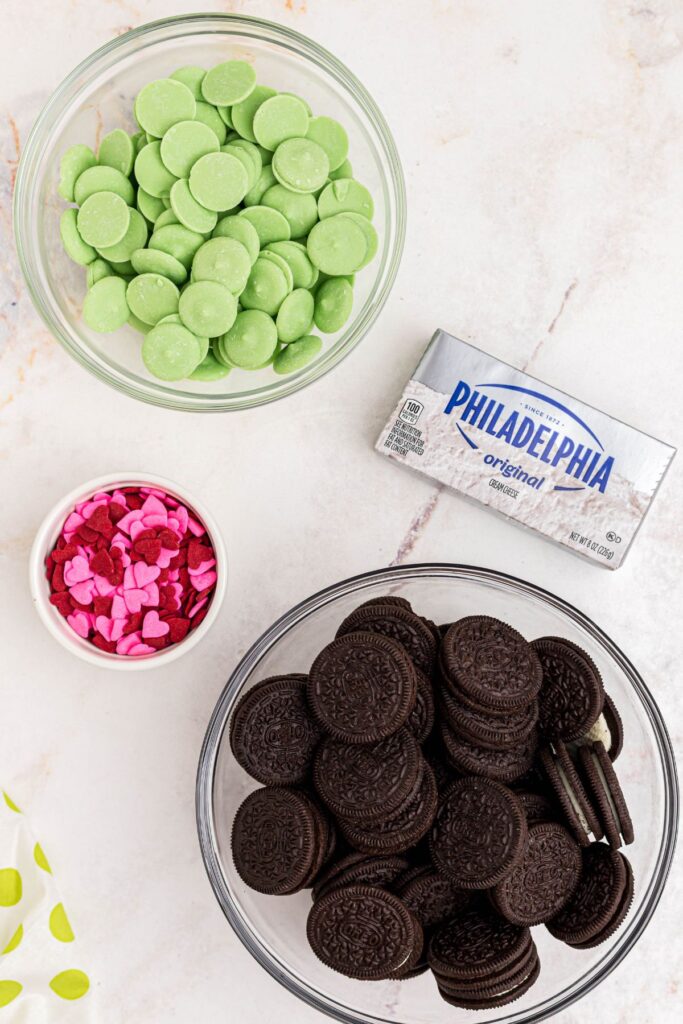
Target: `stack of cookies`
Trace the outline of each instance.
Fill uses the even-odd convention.
[[[633,898],[633,873],[619,846],[633,841],[633,828],[613,764],[622,749],[623,733],[617,709],[604,692],[600,674],[588,654],[565,639],[545,637],[530,643],[508,624],[486,616],[470,616],[440,627],[416,613],[405,599],[389,595],[361,605],[340,624],[336,638],[321,651],[306,674],[265,679],[241,698],[231,720],[230,745],[239,764],[265,787],[251,793],[236,812],[232,834],[233,858],[240,877],[252,888],[275,896],[311,887],[313,902],[306,931],[313,951],[328,967],[359,980],[409,979],[431,968],[441,997],[457,1006],[474,1009],[501,1006],[525,994],[542,969],[530,928],[544,924],[553,936],[576,948],[588,948],[608,939],[625,918]]]

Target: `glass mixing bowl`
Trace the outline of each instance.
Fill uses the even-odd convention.
[[[661,897],[673,855],[678,817],[678,786],[672,748],[662,717],[640,674],[608,636],[578,610],[557,597],[527,582],[490,570],[450,564],[427,564],[384,569],[346,580],[307,599],[276,621],[245,655],[228,682],[211,719],[200,759],[197,787],[198,828],[203,856],[216,897],[239,938],[264,968],[294,994],[324,1013],[349,1024],[460,1024],[465,1021],[523,1023],[541,1021],[569,1006],[599,984],[629,952],[645,929]],[[580,644],[594,659],[623,719],[626,740],[617,767],[635,825],[637,841],[626,851],[635,873],[635,897],[629,916],[613,937],[593,950],[576,951],[553,939],[543,926],[533,930],[541,961],[541,977],[528,993],[509,1006],[476,1014],[447,1005],[439,996],[430,973],[409,981],[358,982],[334,973],[317,960],[306,941],[305,922],[312,901],[308,890],[286,897],[267,897],[248,889],[234,870],[230,847],[231,826],[237,806],[257,784],[238,766],[230,750],[227,726],[233,706],[242,693],[269,674],[307,671],[319,650],[332,639],[341,620],[362,601],[390,593],[408,598],[419,613],[442,623],[475,612],[504,619],[529,638],[557,634]]]
[[[191,411],[227,411],[260,405],[292,393],[313,382],[337,365],[364,338],[386,301],[398,270],[405,234],[405,184],[393,137],[377,105],[357,78],[330,53],[294,30],[255,18],[234,15],[202,14],[170,18],[145,25],[110,41],[85,60],[59,86],[40,115],[29,138],[17,174],[14,211],[18,255],[34,305],[52,333],[79,362],[100,379],[135,398],[160,406]],[[304,369],[283,378],[269,368],[253,372],[233,370],[228,377],[214,383],[186,382],[171,385],[150,377],[141,360],[141,335],[128,326],[108,336],[94,333],[80,315],[86,289],[85,270],[71,262],[62,249],[58,222],[65,205],[57,192],[61,154],[74,143],[96,144],[103,134],[119,126],[135,132],[132,110],[133,99],[143,85],[188,63],[208,67],[232,57],[252,61],[260,81],[282,91],[296,92],[307,100],[315,112],[339,119],[347,129],[354,175],[370,189],[375,200],[379,250],[373,262],[356,276],[353,317],[337,335],[325,336],[321,355]]]

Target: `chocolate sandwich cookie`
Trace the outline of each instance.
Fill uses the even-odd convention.
[[[475,710],[456,697],[451,689],[442,688],[439,694],[441,711],[451,730],[468,742],[480,747],[495,750],[508,749],[522,744],[534,729],[538,716],[538,705],[536,701],[532,701],[521,710],[508,712],[504,717],[491,715],[487,713]]]
[[[430,837],[430,852],[436,868],[459,887],[469,889],[488,889],[502,881],[512,870],[521,857],[527,842],[528,830],[523,808],[516,796],[500,783],[478,777],[466,777],[452,783],[446,791],[439,807]]]
[[[440,665],[446,676],[476,709],[504,712],[523,708],[537,697],[542,684],[542,669],[536,653],[520,633],[508,625],[488,616],[469,616],[454,623],[444,637],[440,652]]]
[[[313,887],[312,895],[315,900],[320,895],[329,882],[330,883],[343,871],[348,867],[367,860],[367,855],[357,851],[337,857],[326,865],[325,869],[319,875]]]
[[[406,980],[420,973],[427,968],[424,933],[417,917],[411,912],[409,912],[413,923],[413,946],[411,954],[405,963],[396,971],[389,975],[390,978],[396,980]]]
[[[376,604],[360,608],[350,614],[341,624],[337,632],[337,637],[358,632],[368,632],[389,638],[401,644],[417,668],[429,675],[433,668],[437,651],[437,641],[430,628],[412,611],[395,604],[383,605]]]
[[[529,928],[515,925],[503,919],[491,909],[483,905],[464,912],[436,929],[429,942],[427,955],[430,966],[439,979],[466,981],[484,980],[499,975],[525,955],[533,944]]]
[[[435,715],[435,703],[431,680],[420,671],[416,669],[417,681],[416,699],[415,704],[406,722],[407,726],[420,744],[426,740],[433,728]]]
[[[474,745],[452,731],[448,724],[442,720],[440,724],[440,732],[446,754],[450,763],[461,773],[476,775],[506,783],[510,783],[526,773],[532,765],[536,756],[538,747],[538,736],[534,729],[520,745],[511,748],[495,750]]]
[[[404,648],[393,639],[370,632],[357,632],[342,636],[325,647],[315,660],[310,672],[307,691],[309,704],[317,720],[329,734],[347,743],[362,744],[375,743],[395,733],[406,721],[415,704],[417,685],[415,669]]]
[[[425,872],[409,881],[396,890],[403,903],[416,915],[424,931],[430,930],[471,908],[474,904],[477,897],[473,891],[458,888],[446,878],[432,869],[428,868]]]
[[[469,997],[454,995],[440,985],[438,987],[440,995],[449,1004],[464,1009],[481,1010],[498,1008],[513,1002],[527,992],[536,982],[540,973],[540,961],[537,954],[532,960],[530,966],[521,970],[511,979],[493,986],[482,986],[478,989],[472,989]],[[499,993],[494,996],[490,993]]]
[[[435,979],[440,990],[445,994],[466,999],[483,998],[494,998],[511,990],[525,980],[532,971],[538,956],[536,947],[530,934],[528,941],[520,955],[503,968],[495,970],[483,977],[467,978],[453,978],[435,972]]]
[[[396,894],[400,895],[401,891],[414,880],[428,874],[432,873],[434,869],[433,865],[429,859],[427,853],[427,859],[412,864],[403,872],[398,877],[391,888]],[[413,853],[413,851],[406,851],[403,855],[408,859]]]
[[[346,841],[359,850],[375,855],[401,852],[415,845],[431,828],[437,809],[437,790],[433,772],[427,763],[423,761],[423,770],[420,787],[414,797],[392,814],[386,814],[380,818],[364,822],[353,821],[340,817],[338,821],[340,829]]]
[[[236,760],[256,780],[266,785],[294,785],[304,782],[309,774],[315,748],[322,736],[322,730],[311,714],[306,699],[307,676],[302,675],[272,677],[259,683],[240,698],[232,716],[230,730],[230,745]]]
[[[302,793],[282,787],[266,787],[254,791],[246,798],[237,811],[233,824],[231,842],[234,865],[241,879],[253,889],[264,894],[281,895],[296,892],[306,884],[318,852],[319,835],[311,803]]]
[[[543,673],[543,682],[539,697],[539,726],[543,735],[551,741],[560,739],[566,742],[577,741],[591,729],[601,712],[604,704],[604,691],[601,676],[589,656],[579,648],[560,638],[544,637],[531,642],[532,647],[540,659]]]
[[[553,748],[547,747],[541,750],[539,758],[561,807],[570,830],[581,846],[587,846],[590,842],[591,833],[597,841],[603,838],[603,830],[599,820],[566,747],[561,741],[557,741]]]
[[[536,824],[529,828],[527,845],[519,862],[508,876],[492,890],[492,896],[496,909],[508,920],[515,924],[531,926],[544,923],[556,915],[571,897],[577,886],[581,870],[581,857],[579,845],[562,825],[555,823]]]
[[[611,761],[602,743],[598,741],[588,746],[581,746],[578,750],[577,756],[582,769],[583,778],[593,799],[608,842],[615,849],[624,844],[628,845],[634,841],[633,825],[623,793]]]
[[[604,746],[611,761],[616,761],[623,747],[624,734],[622,721],[618,711],[611,697],[605,692],[603,710],[591,729],[576,742],[575,746],[581,746],[600,741]]]
[[[559,809],[545,794],[530,790],[514,790],[524,809],[529,825],[553,821],[557,821],[560,813]]]
[[[587,949],[596,947],[608,939],[622,924],[630,910],[634,895],[634,880],[633,871],[630,863],[622,854],[627,874],[626,885],[618,906],[608,924],[596,935],[591,939],[582,942],[572,943],[572,947],[578,949]]]
[[[361,860],[349,865],[337,873],[314,892],[314,899],[319,898],[334,889],[350,885],[367,885],[390,889],[398,876],[407,868],[408,862],[403,858],[396,856],[364,856]]]
[[[414,954],[416,942],[416,922],[413,916],[397,897],[378,887],[364,886],[350,886],[331,891],[315,902],[308,916],[307,927],[308,940],[316,956],[330,968],[350,978],[374,980],[384,979],[408,965]]]
[[[362,608],[386,605],[395,605],[409,611],[412,611],[411,603],[406,599],[397,595],[387,595],[369,599],[358,606],[358,610]]]
[[[548,931],[556,938],[572,946],[578,946],[595,941],[601,936],[603,942],[621,924],[630,906],[628,901],[624,910],[624,899],[628,889],[628,862],[622,854],[603,843],[593,843],[582,852],[582,870],[576,890],[562,910],[546,924]]]
[[[346,820],[360,821],[377,820],[389,815],[405,804],[410,796],[417,793],[425,766],[425,762],[414,736],[405,728],[380,742],[370,745],[347,744],[331,737],[324,740],[317,749],[314,760],[313,777],[317,792],[333,813]]]

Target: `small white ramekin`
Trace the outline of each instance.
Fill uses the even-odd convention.
[[[39,616],[51,635],[68,650],[93,666],[129,671],[157,668],[169,663],[193,649],[206,634],[217,617],[225,595],[227,583],[227,557],[224,544],[216,522],[203,503],[174,482],[152,474],[128,473],[122,472],[104,475],[86,482],[66,495],[52,507],[36,533],[29,559],[29,582],[32,599]],[[45,560],[57,541],[64,522],[75,505],[99,491],[107,491],[126,486],[149,486],[164,490],[194,511],[206,528],[215,552],[217,581],[207,615],[197,628],[191,631],[182,641],[151,654],[135,657],[113,654],[101,650],[77,634],[49,601],[50,589],[45,572]]]

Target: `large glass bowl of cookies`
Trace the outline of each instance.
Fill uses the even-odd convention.
[[[266,970],[297,996],[341,1022],[443,1024],[448,1021],[541,1021],[586,995],[622,961],[643,933],[661,897],[673,855],[678,813],[678,790],[672,749],[663,720],[642,676],[601,628],[564,600],[519,579],[469,566],[430,564],[382,569],[336,584],[292,608],[258,639],[235,669],[211,718],[202,753],[197,784],[198,825],[204,861],[218,902],[241,941]]]

